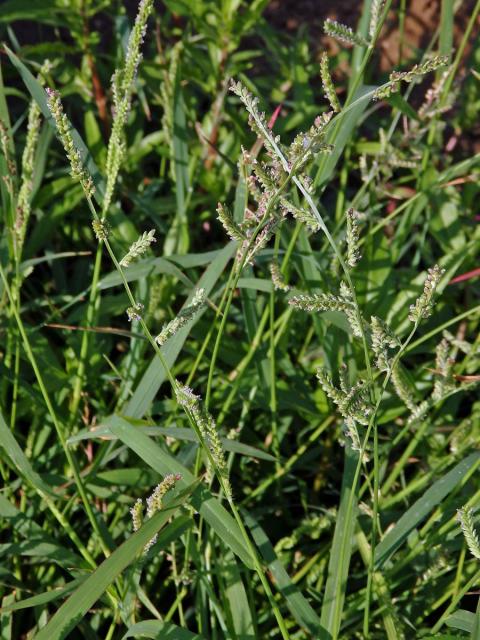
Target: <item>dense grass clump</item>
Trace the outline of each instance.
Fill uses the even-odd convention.
[[[421,48],[410,46],[406,2],[366,0],[348,25],[326,10],[289,36],[274,15],[286,9],[265,0],[140,0],[46,0],[38,5],[17,0],[0,4],[0,154],[2,231],[0,253],[0,443],[2,562],[0,629],[1,638],[157,638],[222,640],[376,638],[478,638],[480,626],[480,547],[476,511],[479,502],[480,362],[479,247],[477,121],[480,111],[478,23],[480,0],[465,11],[444,0]],[[384,74],[386,49],[397,63]]]

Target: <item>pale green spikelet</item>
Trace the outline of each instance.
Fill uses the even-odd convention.
[[[369,35],[372,40],[375,35],[379,21],[381,12],[384,4],[384,0],[372,0],[370,15],[369,31]]]
[[[389,372],[391,366],[389,350],[400,346],[400,342],[388,325],[382,320],[375,316],[371,316],[371,332],[372,348],[376,357],[376,367],[381,371]]]
[[[244,233],[236,223],[233,219],[233,217],[230,212],[229,209],[220,203],[218,203],[217,208],[217,218],[221,223],[230,239],[239,242],[243,242],[246,238]]]
[[[107,239],[110,231],[110,226],[105,219],[94,219],[92,222],[92,227],[96,237],[98,241],[103,241]]]
[[[122,258],[119,265],[125,268],[129,266],[131,262],[145,253],[149,248],[152,243],[156,242],[155,234],[155,230],[151,230],[143,233],[130,247],[126,255]]]
[[[451,346],[449,341],[445,336],[436,347],[436,353],[435,372],[436,376],[432,393],[432,400],[437,401],[455,389],[455,382],[453,376],[453,366],[455,362],[454,358],[451,357]]]
[[[189,386],[183,385],[177,381],[176,386],[176,395],[177,401],[185,410],[189,412],[198,428],[206,446],[207,446],[215,469],[222,481],[222,485],[228,498],[232,498],[232,492],[229,477],[228,467],[222,442],[219,436],[216,424],[212,416],[202,405],[200,397],[195,394]]]
[[[295,173],[302,171],[311,160],[313,160],[318,153],[324,153],[328,154],[332,152],[334,147],[330,144],[325,142],[326,132],[326,128],[330,121],[333,115],[333,111],[329,111],[316,117],[313,124],[308,131],[298,134],[293,141],[287,150],[287,155],[291,171],[294,169]]]
[[[0,149],[5,159],[7,167],[8,175],[3,176],[4,181],[7,188],[13,201],[15,198],[15,185],[17,173],[17,169],[14,157],[11,151],[11,146],[10,133],[8,130],[6,125],[0,117]]]
[[[428,269],[428,274],[424,286],[424,290],[420,297],[416,300],[415,304],[411,305],[409,309],[409,320],[412,322],[417,323],[422,319],[426,319],[431,315],[433,308],[433,297],[443,274],[444,274],[445,270],[436,265],[432,268]]]
[[[346,213],[347,227],[346,237],[347,243],[347,263],[351,269],[355,267],[361,258],[361,256],[358,245],[360,236],[358,223],[359,215],[357,211],[352,208],[349,208]]]
[[[106,172],[107,179],[102,211],[105,216],[110,206],[119,170],[125,154],[124,129],[130,109],[133,90],[137,72],[142,56],[140,49],[146,33],[147,22],[153,8],[153,0],[141,0],[138,6],[136,19],[129,38],[125,60],[123,68],[115,72],[112,78],[112,90],[114,109],[112,128],[107,151]]]
[[[362,451],[361,441],[357,425],[354,419],[348,416],[345,420],[345,428],[344,433],[349,439],[351,444],[352,450],[356,451],[362,454],[362,459],[363,463],[367,463],[369,461],[369,457],[366,451]]]
[[[63,146],[70,164],[72,178],[79,181],[87,197],[92,197],[95,191],[92,178],[85,167],[84,162],[78,149],[76,148],[70,131],[71,127],[67,117],[64,112],[59,93],[47,87],[46,91],[47,95],[47,103],[51,114],[56,126],[58,136]]]
[[[329,36],[341,41],[342,42],[354,46],[354,45],[367,46],[368,42],[361,35],[356,33],[349,27],[334,20],[327,18],[324,22],[324,32]]]
[[[258,108],[259,99],[251,94],[241,82],[236,82],[232,79],[230,83],[230,89],[234,94],[238,96],[246,108],[249,115],[249,126],[258,136],[263,142],[267,151],[271,153],[273,158],[277,153],[277,145],[280,144],[280,136],[274,136],[269,127],[264,112],[260,112]]]
[[[21,162],[21,182],[17,199],[15,227],[19,245],[22,246],[24,241],[29,218],[31,211],[31,198],[32,194],[35,158],[41,126],[41,111],[36,101],[32,100],[29,107],[27,127],[27,134]],[[42,86],[45,84],[45,75],[51,69],[51,63],[47,59],[42,66],[38,75],[37,79]]]
[[[297,220],[303,223],[309,229],[313,232],[318,232],[320,228],[320,224],[319,223],[312,213],[308,210],[298,207],[290,202],[285,198],[281,197],[280,200],[280,205],[283,215],[287,215],[289,213]]]
[[[367,387],[363,381],[359,381],[352,388],[347,388],[344,380],[341,379],[343,388],[339,389],[333,385],[331,378],[324,369],[318,368],[316,372],[317,377],[325,393],[337,406],[340,412],[345,419],[349,418],[360,424],[367,426],[369,422],[369,417],[372,412],[372,407],[368,395]]]
[[[478,535],[475,529],[473,517],[473,510],[465,506],[457,511],[457,519],[459,522],[467,545],[470,552],[475,558],[480,559],[480,544]]]
[[[375,100],[388,98],[393,93],[398,92],[401,82],[411,83],[416,79],[443,66],[447,65],[449,61],[448,56],[444,56],[436,55],[422,63],[414,65],[409,71],[403,72],[393,71],[389,77],[389,82],[377,89],[374,94],[373,99]]]
[[[431,406],[429,401],[425,400],[414,407],[411,411],[411,413],[407,421],[407,425],[411,426],[423,420],[427,414]]]
[[[156,336],[155,340],[159,345],[163,345],[168,339],[174,335],[183,327],[194,318],[202,307],[204,306],[206,298],[205,291],[203,288],[198,288],[195,292],[190,304],[180,310],[176,317],[163,327],[161,332]]]
[[[338,311],[343,312],[346,316],[352,329],[353,334],[357,337],[362,337],[363,333],[362,328],[359,324],[355,308],[349,288],[342,282],[340,288],[340,295],[326,293],[309,295],[303,294],[290,298],[288,303],[298,309],[311,312],[318,311]]]
[[[408,409],[413,413],[417,407],[414,396],[406,377],[398,364],[393,369],[391,373],[391,380],[397,396],[401,399]]]
[[[129,323],[135,320],[137,321],[141,320],[141,314],[143,310],[144,306],[142,303],[136,303],[132,306],[128,307],[126,311]]]
[[[170,490],[174,488],[176,484],[182,477],[180,474],[167,474],[164,478],[155,488],[152,494],[146,499],[147,507],[146,518],[149,519],[163,508],[163,498]],[[156,542],[158,537],[156,533],[144,547],[144,553],[145,555]],[[134,511],[137,507],[138,501],[132,510],[132,518],[134,518],[134,528],[135,526],[135,518]],[[140,501],[143,511],[143,506],[141,500]]]
[[[132,517],[132,521],[133,531],[135,532],[139,530],[143,522],[143,502],[139,497],[130,511]]]
[[[280,268],[279,264],[276,262],[271,262],[270,267],[271,278],[275,289],[285,291],[285,292],[290,290],[290,286],[286,282]]]
[[[337,113],[341,110],[340,104],[338,99],[336,93],[329,69],[329,63],[328,54],[324,51],[321,56],[320,69],[320,74],[325,97],[329,103],[332,110]]]
[[[245,239],[240,251],[240,255],[245,255],[245,263],[249,264],[253,264],[253,259],[266,245],[272,236],[278,224],[278,220],[274,218],[270,218],[265,224],[261,231],[258,234],[252,246],[248,250],[248,241]]]

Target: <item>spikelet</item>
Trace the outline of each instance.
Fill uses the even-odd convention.
[[[367,426],[369,422],[369,417],[372,412],[372,407],[369,400],[366,385],[361,381],[357,382],[353,387],[347,388],[341,374],[341,388],[339,389],[333,385],[331,378],[324,369],[318,367],[316,374],[322,388],[326,394],[337,406],[341,414],[344,418],[353,420],[357,423]]]
[[[377,89],[374,94],[373,99],[375,100],[388,98],[393,93],[398,92],[401,82],[411,83],[413,80],[448,64],[449,60],[448,56],[435,56],[422,63],[414,65],[409,71],[403,72],[393,71],[389,77],[389,82]]]
[[[132,517],[132,521],[133,531],[135,532],[140,529],[143,522],[143,502],[139,497],[130,511]]]
[[[409,320],[412,322],[417,323],[422,319],[426,319],[431,315],[433,308],[433,297],[443,274],[444,274],[445,270],[440,268],[437,264],[432,268],[428,269],[428,274],[424,286],[424,290],[420,297],[416,300],[415,304],[411,305],[409,309]]]
[[[3,178],[7,188],[13,201],[15,198],[15,182],[17,174],[17,169],[14,157],[11,151],[11,144],[10,135],[6,125],[0,117],[0,149],[4,156],[7,167],[8,175],[4,175]]]
[[[205,303],[206,296],[204,288],[198,288],[195,292],[190,304],[180,310],[176,317],[163,327],[161,332],[156,336],[155,340],[159,345],[163,345],[171,336],[175,335],[178,331],[192,320]]]
[[[245,264],[253,264],[253,260],[257,253],[259,253],[266,245],[272,236],[278,224],[278,220],[274,218],[270,218],[265,224],[263,228],[257,236],[252,246],[248,248],[249,241],[244,241],[239,255],[245,255]]]
[[[141,0],[139,4],[136,19],[129,38],[124,66],[121,70],[117,70],[112,77],[112,89],[114,112],[111,135],[109,141],[107,153],[106,170],[107,179],[102,211],[105,216],[110,206],[118,174],[125,152],[125,144],[123,138],[123,132],[131,105],[131,98],[137,72],[142,56],[140,49],[146,33],[147,21],[153,7],[153,0]]]
[[[480,559],[480,542],[474,526],[473,515],[473,510],[465,506],[457,511],[457,519],[459,522],[466,542],[470,552],[475,558]]]
[[[285,198],[281,197],[280,200],[280,205],[283,215],[287,215],[289,213],[297,220],[303,223],[309,229],[313,232],[318,232],[320,228],[319,222],[309,210],[298,207],[294,205]]]
[[[369,35],[372,40],[375,35],[379,21],[384,2],[384,0],[372,0],[370,16],[369,31]]]
[[[228,208],[224,206],[220,203],[218,203],[217,208],[217,218],[221,223],[230,239],[239,242],[243,242],[246,238],[245,234],[235,222]]]
[[[129,266],[131,262],[145,253],[148,249],[152,243],[156,242],[155,236],[155,230],[151,230],[148,232],[144,232],[130,247],[126,255],[122,258],[119,265],[125,268]]]
[[[342,42],[353,46],[356,45],[365,46],[369,44],[361,35],[356,33],[349,27],[334,20],[327,18],[324,22],[324,32],[329,36],[341,41]]]
[[[286,282],[282,273],[280,267],[277,262],[271,262],[270,267],[271,278],[275,289],[285,291],[285,292],[290,290],[290,286]]]
[[[445,336],[436,347],[436,363],[435,361],[436,377],[432,394],[432,400],[437,401],[450,392],[455,389],[455,385],[453,375],[453,366],[455,362],[454,358],[451,357],[451,347],[449,341]]]
[[[29,107],[26,141],[22,156],[21,171],[21,182],[17,199],[15,228],[20,248],[23,244],[31,210],[31,199],[33,183],[35,157],[41,126],[41,112],[36,101],[32,100]],[[37,78],[40,84],[43,85],[45,75],[50,69],[52,64],[47,59],[41,68]]]
[[[405,375],[398,364],[393,369],[391,373],[391,380],[397,395],[412,413],[417,409],[417,406],[412,391]]]
[[[359,324],[355,308],[348,287],[341,282],[340,295],[335,295],[330,293],[326,293],[309,295],[303,294],[290,298],[288,303],[298,309],[311,312],[316,311],[338,311],[343,312],[346,316],[352,329],[353,334],[357,337],[362,337],[363,333],[362,328]]]
[[[277,155],[278,146],[280,143],[280,137],[273,135],[268,125],[264,112],[260,112],[258,108],[259,99],[255,97],[243,86],[241,82],[236,82],[232,79],[230,83],[230,89],[234,94],[238,96],[246,108],[249,115],[249,125],[253,132],[256,133],[263,143],[268,152],[274,157]]]
[[[164,496],[169,492],[182,477],[180,474],[168,474],[157,486],[151,495],[146,499],[147,507],[146,519],[149,519],[158,511],[162,509]],[[132,518],[133,531],[136,532],[141,526],[143,522],[143,502],[139,497],[130,511]],[[155,543],[158,537],[157,534],[145,545],[143,552],[145,555]]]
[[[372,348],[376,357],[376,367],[381,371],[389,372],[391,366],[389,350],[400,346],[400,342],[388,325],[382,320],[375,316],[371,316],[371,332]]]
[[[96,219],[92,221],[92,227],[96,237],[98,241],[103,241],[107,239],[110,231],[110,226],[105,219]]]
[[[314,159],[316,153],[325,153],[330,154],[333,150],[333,146],[325,142],[326,128],[330,121],[333,115],[333,111],[329,111],[316,117],[313,124],[307,132],[302,132],[296,136],[287,151],[288,160],[292,171],[296,173],[302,171],[309,162]]]
[[[184,385],[177,381],[176,390],[176,396],[178,404],[191,414],[210,453],[216,471],[219,475],[222,481],[222,485],[228,498],[232,497],[231,487],[228,475],[228,469],[223,446],[218,433],[217,427],[213,418],[209,412],[202,406],[200,398],[188,386]]]
[[[359,230],[358,223],[359,213],[352,208],[349,208],[346,213],[347,227],[346,240],[347,238],[347,263],[350,268],[354,268],[361,258],[361,255],[358,247],[359,243]]]
[[[129,323],[135,320],[137,321],[141,320],[141,314],[143,310],[144,306],[142,303],[136,303],[132,306],[128,307],[126,311]]]
[[[321,56],[320,71],[321,79],[325,97],[328,101],[332,110],[338,113],[341,109],[335,90],[335,89],[329,70],[329,63],[328,54],[324,51]]]
[[[425,418],[430,407],[430,403],[426,400],[424,400],[414,407],[407,421],[407,426],[412,426],[421,421]]]
[[[365,465],[369,460],[369,457],[365,450],[362,453],[362,448],[359,434],[357,425],[354,419],[349,417],[345,419],[345,427],[344,434],[349,438],[352,450],[356,451],[362,454],[362,461]]]
[[[93,196],[95,190],[92,179],[85,167],[79,151],[75,146],[70,131],[71,127],[67,117],[64,112],[59,93],[47,87],[46,91],[47,95],[47,103],[56,126],[58,136],[63,146],[70,164],[72,177],[80,182],[87,197]]]

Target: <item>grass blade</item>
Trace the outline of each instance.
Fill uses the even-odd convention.
[[[412,530],[416,528],[425,518],[457,485],[471,468],[480,461],[480,452],[474,452],[458,464],[445,475],[434,483],[403,515],[398,521],[394,528],[390,530],[376,548],[376,560],[375,565],[376,569],[381,568],[384,564],[404,542]]]

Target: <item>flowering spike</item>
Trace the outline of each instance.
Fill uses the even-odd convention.
[[[127,254],[124,256],[120,262],[120,265],[125,268],[129,266],[133,260],[142,255],[146,252],[152,243],[156,242],[154,235],[156,230],[151,230],[148,232],[144,232],[130,247]]]
[[[120,70],[115,72],[112,78],[112,91],[114,106],[114,114],[111,134],[108,145],[106,167],[107,182],[103,204],[103,214],[105,215],[110,206],[118,174],[125,152],[125,144],[123,140],[123,132],[131,105],[131,98],[137,72],[142,56],[140,49],[145,36],[148,18],[153,8],[153,0],[141,0],[139,4],[136,19],[129,38],[124,67]]]
[[[127,308],[126,313],[127,313],[128,321],[131,322],[135,320],[139,321],[140,319],[141,321],[141,311],[142,313],[144,307],[142,303],[136,303],[132,306]]]
[[[275,289],[279,290],[286,291],[290,290],[290,286],[286,282],[282,273],[280,267],[277,262],[272,262],[270,265],[271,278]]]
[[[92,179],[85,167],[79,151],[75,146],[71,133],[71,126],[64,112],[60,97],[57,91],[48,88],[46,89],[47,97],[47,103],[56,126],[58,136],[64,148],[71,167],[71,176],[80,182],[84,190],[85,194],[89,197],[93,196],[95,190]]]
[[[402,81],[409,83],[413,82],[416,78],[420,77],[441,67],[447,65],[450,57],[437,55],[429,59],[422,63],[414,65],[409,71],[403,72],[393,71],[389,77],[389,82],[383,85],[376,90],[373,97],[374,100],[389,98],[391,94],[398,92],[401,80]]]
[[[218,203],[217,208],[217,217],[223,226],[226,232],[231,239],[242,243],[245,239],[245,235],[238,225],[235,222],[229,210],[220,203]]]
[[[384,2],[384,0],[372,0],[371,10],[370,14],[369,33],[370,38],[373,39],[375,35],[379,21]]]
[[[409,309],[409,320],[412,322],[417,323],[422,319],[428,318],[431,314],[433,309],[433,305],[432,303],[434,295],[443,274],[444,274],[445,270],[436,265],[432,268],[428,269],[428,274],[424,286],[424,290],[420,297],[416,300],[415,304],[411,305]]]
[[[210,453],[216,471],[222,480],[222,485],[228,498],[232,496],[231,487],[228,475],[228,468],[222,443],[214,420],[210,413],[202,406],[200,398],[187,386],[183,385],[177,381],[176,396],[177,402],[187,410],[191,414]]]
[[[368,42],[361,35],[356,33],[349,27],[334,20],[327,18],[324,23],[324,30],[327,35],[350,45],[355,46],[353,45],[367,46]]]
[[[356,266],[361,257],[358,247],[359,241],[359,230],[358,223],[359,213],[352,208],[349,208],[346,213],[347,225],[347,232],[346,236],[347,240],[347,263],[352,268]]]
[[[298,207],[282,197],[280,200],[280,204],[283,215],[287,215],[289,213],[297,220],[305,224],[307,228],[314,232],[318,232],[320,225],[318,221],[310,211],[302,208]]]
[[[335,89],[329,70],[329,61],[327,52],[323,52],[321,57],[320,70],[321,79],[325,97],[328,101],[332,110],[335,112],[340,112],[341,108],[336,94]]]
[[[165,344],[168,338],[174,335],[191,320],[192,320],[205,303],[205,289],[201,288],[196,291],[190,304],[182,309],[174,319],[164,326],[161,332],[155,338],[156,342],[161,345]]]
[[[164,478],[155,488],[152,494],[147,499],[147,510],[146,517],[149,519],[157,512],[162,509],[164,496],[169,492],[182,477],[180,474],[167,474]],[[146,554],[151,547],[156,543],[158,537],[156,533],[144,547],[144,554]],[[132,517],[135,518],[134,514],[134,511],[139,501],[143,511],[142,501],[138,499],[136,504],[132,509]],[[134,531],[135,527],[135,519],[134,520]]]
[[[457,511],[457,519],[459,522],[469,550],[475,558],[480,559],[480,542],[474,526],[473,515],[473,510],[465,506]]]

